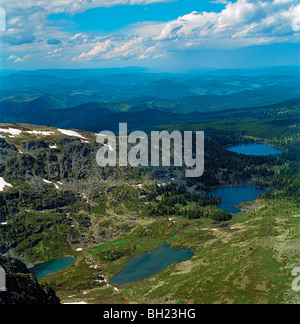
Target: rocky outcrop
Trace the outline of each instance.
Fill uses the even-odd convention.
[[[53,290],[48,287],[41,287],[38,282],[36,278],[31,274],[26,266],[20,260],[0,256],[0,268],[4,269],[6,273],[6,288],[7,288],[5,292],[0,292],[0,304],[60,304],[60,301]]]
[[[27,151],[30,152],[34,152],[38,150],[47,149],[49,148],[49,144],[48,146],[44,141],[30,141],[22,143],[21,147]]]
[[[18,152],[17,148],[13,145],[8,144],[5,139],[0,138],[0,163],[2,162],[7,158],[14,155],[14,154]]]

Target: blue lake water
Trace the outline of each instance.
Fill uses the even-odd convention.
[[[192,251],[183,249],[179,250],[173,250],[169,245],[164,245],[153,251],[146,253],[140,255],[129,260],[123,270],[111,280],[110,284],[124,285],[122,284],[137,282],[146,279],[159,273],[169,266],[175,263],[179,263],[185,261],[190,260],[194,255]]]
[[[38,265],[30,269],[30,272],[35,275],[36,279],[41,279],[51,274],[58,272],[67,268],[75,262],[76,258],[74,257],[66,257],[68,258],[63,258],[56,260],[51,261],[41,264]]]
[[[245,185],[243,186],[229,187],[223,188],[219,188],[215,190],[210,192],[213,196],[217,196],[215,197],[221,196],[223,201],[224,201],[222,205],[219,206],[220,209],[228,211],[235,214],[240,213],[238,212],[242,211],[234,207],[238,205],[242,202],[247,202],[252,201],[257,199],[259,195],[265,192],[266,191],[262,189],[258,189],[249,185]]]
[[[261,143],[254,143],[250,144],[242,144],[234,146],[228,147],[227,150],[233,152],[241,154],[249,155],[262,156],[274,155],[281,154],[282,150],[270,145]]]

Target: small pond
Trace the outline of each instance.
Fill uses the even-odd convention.
[[[146,279],[159,273],[169,266],[175,263],[178,263],[190,260],[194,255],[192,251],[183,249],[179,250],[173,250],[169,245],[164,245],[153,251],[146,253],[140,254],[140,255],[129,260],[126,265],[121,272],[112,279],[110,283],[113,284],[122,285],[128,283],[132,283],[140,281]]]
[[[264,156],[281,154],[282,150],[270,145],[262,143],[254,143],[250,144],[242,144],[233,146],[226,148],[229,151],[234,152],[240,154],[250,155],[257,156]]]
[[[74,257],[65,257],[67,258],[63,258],[51,261],[37,265],[29,270],[31,271],[30,272],[35,275],[35,276],[38,280],[43,278],[51,274],[58,272],[67,268],[75,262],[76,258]]]

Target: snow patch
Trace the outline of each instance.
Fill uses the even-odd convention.
[[[77,137],[85,140],[86,138],[79,134],[78,132],[70,130],[58,129],[57,130],[64,135],[75,137]]]
[[[4,133],[9,134],[9,137],[13,137],[18,136],[23,132],[21,130],[12,128],[4,129],[6,128],[0,128],[0,133]]]
[[[79,302],[67,303],[63,303],[66,305],[87,305],[87,303],[82,301],[83,302]]]
[[[43,179],[43,183],[44,182],[47,184],[52,184],[52,182],[45,179]]]
[[[103,133],[97,134],[99,133],[95,133],[96,136],[107,137],[109,138],[110,137],[112,136],[108,134],[107,135]]]
[[[4,188],[7,187],[12,187],[12,185],[8,183],[1,177],[0,178],[0,192],[3,192]]]
[[[51,131],[39,131],[33,130],[35,131],[26,131],[26,133],[36,135],[50,136],[51,135],[55,132]]]
[[[91,265],[90,268],[93,269],[91,268],[96,269],[98,268],[98,265]],[[103,277],[103,276],[102,275],[102,277]]]
[[[59,190],[60,189],[58,185],[57,184],[52,182],[45,179],[43,179],[43,181],[44,183],[54,185],[57,190]]]

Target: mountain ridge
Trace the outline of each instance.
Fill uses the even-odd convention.
[[[17,123],[23,123],[75,129],[82,129],[87,131],[98,132],[105,129],[117,132],[119,123],[128,123],[129,129],[147,129],[161,125],[179,124],[186,123],[193,123],[212,120],[210,119],[221,119],[225,117],[229,114],[235,118],[247,112],[249,116],[261,110],[282,107],[287,107],[292,109],[299,106],[300,99],[297,98],[275,104],[264,106],[236,109],[228,109],[217,111],[192,112],[187,114],[181,114],[164,110],[159,110],[155,107],[149,108],[148,101],[152,99],[148,97],[144,101],[138,102],[134,100],[129,102],[132,105],[129,111],[122,111],[122,107],[116,105],[120,111],[114,111],[114,106],[107,103],[94,103],[84,104],[68,109],[44,109],[25,116],[21,118],[17,115],[13,115],[13,121]],[[128,107],[125,102],[123,107]]]

